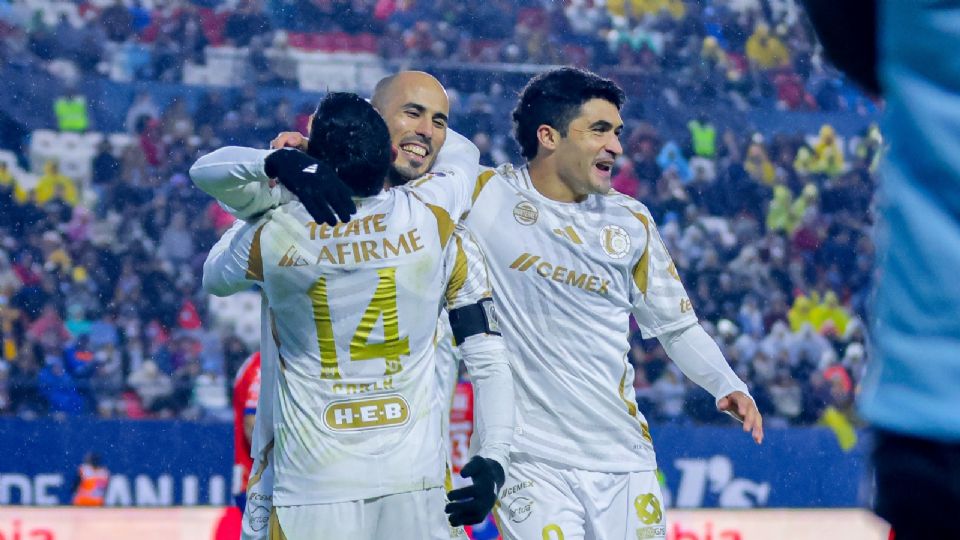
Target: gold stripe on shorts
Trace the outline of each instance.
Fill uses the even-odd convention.
[[[287,540],[282,530],[279,521],[276,508],[274,507],[271,511],[268,528],[268,540]]]

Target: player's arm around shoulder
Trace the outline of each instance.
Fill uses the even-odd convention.
[[[227,146],[214,151],[199,158],[190,169],[190,177],[198,188],[215,198],[226,210],[239,219],[249,220],[292,198],[280,186],[272,185],[271,180],[264,170],[266,157],[273,151],[245,147]]]
[[[474,189],[478,179],[480,151],[470,140],[452,130],[448,130],[446,140],[438,155],[437,160],[430,172],[406,185],[408,189],[426,204],[441,208],[455,220],[472,206]]]
[[[247,289],[263,281],[263,260],[261,248],[261,237],[269,219],[268,214],[252,222],[238,220],[221,237],[208,253],[203,266],[202,287],[209,293],[215,296],[227,296]]]

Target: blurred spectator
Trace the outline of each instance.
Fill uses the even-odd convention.
[[[57,162],[53,161],[49,161],[44,164],[44,173],[39,179],[36,187],[34,191],[34,201],[41,206],[49,202],[53,199],[61,199],[71,206],[76,205],[79,201],[79,192],[76,183],[70,178],[60,173]]]
[[[748,148],[744,167],[750,178],[757,182],[770,186],[774,183],[776,176],[773,164],[768,156],[764,145],[758,142],[753,142]]]
[[[717,133],[716,129],[704,115],[695,119],[689,121],[687,125],[692,143],[691,144],[694,155],[704,158],[711,159],[715,157],[717,153],[716,144]]]
[[[235,47],[247,47],[254,37],[267,31],[271,28],[269,19],[263,14],[262,9],[257,0],[240,0],[238,6],[227,18],[224,30],[224,35]]]
[[[154,103],[152,95],[148,92],[138,92],[132,104],[127,111],[125,125],[128,132],[133,133],[139,132],[142,118],[155,119],[159,119],[160,115],[160,108]],[[204,112],[204,108],[200,108],[200,114]]]
[[[57,354],[47,354],[46,365],[41,371],[38,378],[38,382],[40,390],[49,405],[50,413],[73,414],[79,414],[84,412],[84,402],[78,391],[75,380],[65,371],[62,359]]]
[[[810,167],[810,171],[816,173],[822,173],[832,177],[838,175],[843,171],[845,166],[843,152],[836,137],[835,131],[832,126],[826,124],[821,127],[818,139],[813,148],[813,162]]]
[[[761,70],[766,71],[778,67],[787,66],[790,62],[790,55],[786,47],[780,39],[771,33],[768,25],[762,22],[757,24],[752,35],[748,39],[746,45],[746,55],[752,65]]]
[[[9,380],[11,411],[20,416],[31,417],[47,412],[47,402],[41,393],[39,376],[40,368],[32,347],[27,347],[20,350],[10,370]]]
[[[170,399],[174,390],[173,384],[170,378],[159,370],[153,361],[149,360],[143,362],[139,369],[133,372],[128,379],[128,383],[136,393],[144,409],[151,412],[172,411],[172,403]]]
[[[115,42],[125,42],[134,32],[134,17],[132,12],[125,5],[123,0],[115,0],[113,4],[103,9],[100,14],[100,20],[106,31],[108,39]]]
[[[54,100],[54,112],[57,119],[57,129],[64,132],[85,132],[90,126],[90,120],[88,107],[86,97],[72,88],[68,88],[67,92]],[[58,41],[62,36],[58,35]]]

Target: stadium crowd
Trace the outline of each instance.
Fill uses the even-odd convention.
[[[196,108],[181,99],[159,105],[147,91],[129,103],[126,126],[136,142],[122,149],[104,142],[94,159],[90,184],[62,175],[52,160],[32,191],[22,187],[12,171],[0,164],[0,292],[4,359],[0,364],[0,412],[19,416],[93,414],[105,417],[228,417],[227,386],[249,351],[234,329],[216,327],[199,284],[204,254],[233,219],[191,184],[186,172],[195,158],[226,143],[262,147],[279,131],[305,128],[306,115],[284,100],[264,104],[249,85],[238,92],[205,91]],[[615,167],[614,188],[649,205],[700,317],[773,425],[847,421],[865,358],[864,310],[871,283],[873,247],[869,237],[875,163],[883,141],[875,127],[845,145],[828,124],[815,134],[763,136],[716,125],[708,113],[685,118],[685,126],[655,127],[650,112],[625,108],[624,154]],[[770,91],[782,107],[833,110],[866,100],[847,96],[814,57],[808,31],[798,22],[766,25],[773,15],[731,6],[752,2],[607,1],[605,8],[585,0],[572,0],[561,10],[493,0],[469,11],[460,2],[439,2],[436,10],[414,1],[269,2],[269,9],[245,0],[226,13],[219,38],[255,48],[265,32],[280,28],[293,32],[372,32],[384,57],[415,54],[464,60],[543,63],[577,60],[576,56],[552,57],[559,44],[587,51],[580,61],[592,67],[633,65],[673,81],[657,89],[684,95],[695,92],[722,92],[738,111],[772,105],[761,98]],[[105,41],[152,43],[152,77],[165,78],[158,65],[174,66],[208,42],[207,4],[171,1],[149,11],[139,3],[79,7],[94,24],[77,32],[105,32]],[[641,411],[658,422],[719,422],[712,398],[683,377],[654,340],[645,342],[634,332],[630,354]],[[519,162],[505,117],[515,89],[494,85],[482,92],[461,91],[451,118],[452,127],[472,138],[483,151],[482,164]],[[21,38],[26,49],[45,62],[82,50],[95,36],[71,40],[38,24],[6,26],[5,57]],[[785,76],[795,84],[800,106],[785,98],[777,79]],[[165,46],[178,49],[164,65],[157,54]],[[17,18],[7,5],[0,18],[8,22]],[[510,16],[516,26],[486,24]],[[386,46],[402,38],[404,49]]]
[[[235,0],[223,3],[204,0],[93,0],[59,1],[71,8],[47,16],[36,0],[20,3],[0,2],[0,60],[18,62],[59,62],[82,74],[109,73],[111,62],[120,62],[135,80],[182,81],[186,64],[205,65],[207,46],[248,49],[249,73],[262,85],[297,85],[295,69],[291,69],[290,50],[368,52],[387,60],[477,64],[573,64],[600,70],[611,68],[643,76],[645,84],[636,90],[658,94],[669,102],[690,105],[717,100],[742,112],[762,102],[793,110],[855,111],[866,115],[875,108],[821,59],[809,26],[793,0],[766,1],[752,0],[568,0],[559,3],[536,0],[492,0],[474,4],[451,0]],[[268,57],[263,52],[269,47],[278,54]]]

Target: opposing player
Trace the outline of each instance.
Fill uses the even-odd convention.
[[[332,167],[357,195],[358,212],[352,222],[331,227],[313,221],[301,201],[286,202],[252,223],[237,223],[213,249],[205,266],[204,285],[215,294],[228,294],[258,283],[269,298],[280,354],[279,398],[274,409],[275,464],[274,515],[270,529],[295,538],[450,538],[443,514],[443,465],[433,360],[436,318],[449,268],[445,299],[464,359],[478,388],[480,451],[467,467],[474,470],[474,498],[451,509],[452,519],[465,519],[492,506],[497,478],[506,467],[506,454],[512,432],[512,386],[501,340],[493,335],[488,312],[492,303],[482,277],[483,264],[468,238],[453,235],[453,219],[469,205],[470,192],[425,180],[414,189],[380,191],[390,162],[388,129],[370,106],[354,95],[333,94],[323,101],[312,123],[311,157],[290,149],[267,155],[254,150],[226,149],[235,156],[214,156],[210,162],[243,163],[260,168],[259,183],[271,176],[286,180],[316,175],[318,170]],[[464,154],[461,176],[476,162],[476,150]],[[457,246],[446,260],[441,256],[448,241]]]
[[[234,460],[232,484],[232,492],[236,506],[243,512],[246,505],[246,490],[253,462],[251,455],[251,446],[260,390],[261,354],[258,350],[245,360],[238,370],[233,385],[234,437]]]
[[[627,359],[630,315],[634,316],[645,338],[657,338],[681,371],[716,397],[718,407],[739,417],[758,444],[762,439],[761,417],[743,382],[733,373],[717,346],[701,327],[648,209],[638,201],[610,190],[611,173],[615,159],[622,153],[619,137],[623,124],[619,114],[625,95],[615,83],[583,70],[564,68],[537,76],[524,88],[513,114],[515,137],[528,163],[522,167],[505,166],[481,173],[474,190],[474,206],[465,222],[485,252],[496,291],[509,298],[525,298],[524,303],[502,302],[500,315],[505,339],[513,353],[518,424],[511,454],[512,465],[496,511],[504,538],[521,539],[563,538],[620,539],[665,538],[665,520],[652,440],[645,419],[637,408],[632,384],[634,371]]]

